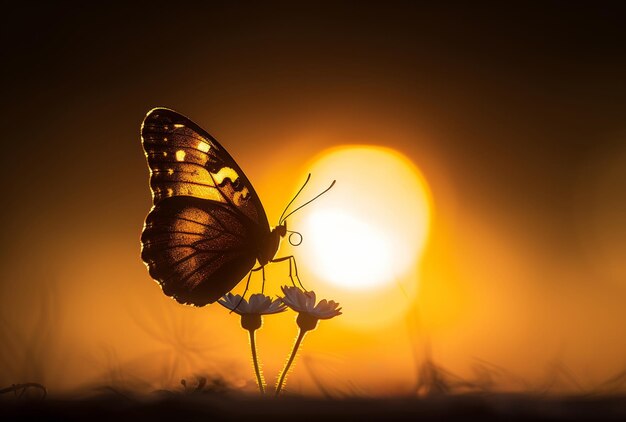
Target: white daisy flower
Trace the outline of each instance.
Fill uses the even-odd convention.
[[[278,379],[275,394],[278,397],[285,383],[286,377],[293,362],[304,337],[308,331],[315,329],[320,319],[329,319],[341,314],[341,309],[336,302],[323,299],[316,304],[316,294],[312,291],[304,291],[299,288],[290,286],[281,286],[284,296],[281,301],[299,314],[296,321],[300,329],[291,353]]]
[[[322,299],[316,305],[316,294],[312,291],[304,291],[297,287],[289,286],[281,286],[284,296],[282,299],[283,303],[295,311],[299,313],[297,321],[300,328],[306,331],[316,328],[318,320],[323,319],[329,319],[342,314],[337,302],[330,300]]]
[[[241,323],[243,328],[249,330],[255,330],[261,327],[262,322],[261,317],[263,315],[275,314],[285,311],[288,307],[279,299],[272,300],[269,296],[259,293],[251,295],[249,300],[244,299],[239,295],[234,295],[229,292],[218,300],[221,305],[241,316]]]
[[[261,327],[262,323],[262,315],[276,314],[286,310],[287,306],[283,304],[281,299],[273,299],[263,294],[252,294],[249,300],[245,300],[239,295],[235,295],[228,293],[218,300],[221,305],[241,316],[241,326],[249,332],[249,337],[253,364],[258,386],[260,390],[261,394],[265,394],[265,385],[261,368],[257,355],[255,335],[255,331]]]

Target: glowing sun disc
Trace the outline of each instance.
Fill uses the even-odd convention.
[[[338,209],[323,209],[310,215],[306,224],[310,234],[309,239],[315,256],[317,272],[334,284],[347,288],[359,289],[380,284],[386,280],[388,271],[393,268],[392,241],[386,233],[367,223]],[[329,236],[342,241],[327,242]]]
[[[383,288],[415,269],[427,237],[430,217],[430,203],[427,185],[418,169],[404,156],[391,149],[367,146],[351,146],[335,149],[325,153],[312,164],[311,171],[317,181],[337,180],[335,187],[303,215],[298,225],[305,235],[300,255],[305,266],[321,281],[337,288],[348,290],[369,290]],[[320,189],[316,186],[310,190]]]

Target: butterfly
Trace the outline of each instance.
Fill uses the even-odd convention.
[[[152,278],[158,282],[165,294],[184,304],[203,306],[214,302],[232,289],[248,274],[247,288],[252,272],[262,270],[270,262],[289,261],[289,275],[292,281],[292,261],[298,281],[297,268],[294,256],[275,258],[281,241],[287,234],[287,217],[313,200],[306,203],[284,217],[287,209],[306,185],[307,181],[289,203],[277,226],[271,229],[260,199],[249,180],[235,161],[217,140],[185,116],[166,108],[156,108],[148,112],[141,126],[142,143],[150,170],[150,184],[153,200],[153,206],[146,218],[141,237],[141,256]],[[314,199],[329,190],[334,183]]]

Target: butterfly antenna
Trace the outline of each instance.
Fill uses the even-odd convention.
[[[279,221],[279,225],[280,224],[290,216],[305,206],[309,204],[327,192],[335,185],[336,181],[337,180],[333,180],[333,181],[330,185],[330,186],[310,200],[306,202],[292,211],[283,218],[281,215],[281,220]]]
[[[302,191],[309,181],[311,176],[311,174],[309,173],[304,183],[296,194],[288,204],[281,215],[279,219],[279,225],[282,224],[284,214]]]

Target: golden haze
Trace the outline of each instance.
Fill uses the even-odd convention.
[[[626,173],[626,98],[623,13],[614,13],[611,5],[574,7],[468,3],[445,8],[419,1],[387,9],[367,2],[296,2],[284,7],[209,2],[164,13],[163,8],[130,3],[122,9],[104,4],[96,10],[41,5],[5,11],[3,52],[8,56],[2,106],[4,152],[1,156],[0,259],[0,386],[27,381],[42,382],[54,393],[104,384],[143,391],[179,387],[178,380],[200,374],[224,376],[236,386],[255,390],[246,337],[235,318],[216,305],[201,309],[182,306],[163,295],[139,258],[141,226],[150,207],[147,164],[139,140],[139,126],[147,111],[159,105],[178,110],[205,128],[229,150],[255,186],[273,224],[320,152],[343,145],[374,145],[399,151],[419,169],[430,189],[432,208],[428,239],[419,265],[404,275],[403,283],[415,282],[415,297],[403,317],[369,327],[349,325],[349,315],[321,322],[318,331],[308,334],[289,380],[288,391],[310,394],[414,394],[427,349],[436,363],[462,378],[485,380],[483,367],[495,368],[493,389],[589,391],[626,368],[626,306]],[[257,338],[267,381],[271,384],[285,359],[296,333],[293,313],[267,319]],[[268,267],[270,294],[287,281],[285,264]],[[308,273],[303,281],[322,296],[336,296]],[[297,217],[303,220],[329,197],[302,210]],[[384,300],[378,314],[395,305]],[[293,218],[290,229],[305,231]],[[402,197],[388,207],[402,208]]]
[[[623,311],[614,298],[603,295],[603,291],[622,288],[609,277],[595,276],[593,285],[580,280],[584,275],[554,258],[554,252],[525,229],[521,214],[501,215],[479,201],[464,202],[432,151],[408,151],[429,182],[434,206],[430,236],[422,261],[402,281],[414,295],[383,296],[375,313],[393,312],[399,300],[407,300],[406,314],[382,324],[350,324],[350,315],[321,323],[319,329],[307,337],[289,385],[291,391],[319,395],[320,385],[332,392],[381,395],[410,393],[416,387],[418,370],[428,345],[438,363],[462,376],[470,377],[477,358],[504,367],[516,376],[502,379],[502,388],[521,389],[517,375],[532,385],[540,386],[555,359],[575,368],[585,363],[591,354],[602,353],[603,359],[595,361],[593,374],[578,374],[580,384],[591,386],[619,369],[625,346],[617,336]],[[140,201],[126,195],[117,200],[123,205],[107,212],[107,201],[93,196],[97,207],[71,202],[53,203],[51,211],[66,220],[73,209],[70,225],[42,226],[45,222],[35,220],[20,227],[17,246],[11,251],[10,264],[3,267],[3,277],[14,282],[2,285],[2,328],[8,341],[0,353],[6,368],[1,383],[10,383],[17,379],[39,380],[57,392],[103,383],[144,390],[175,387],[180,379],[198,374],[221,375],[240,388],[255,388],[247,354],[247,339],[236,318],[218,305],[201,308],[184,307],[164,296],[139,259],[139,232],[150,202],[145,164],[138,150],[131,174],[139,176],[132,183]],[[300,148],[303,136],[324,146],[346,141],[352,123],[346,121],[321,134],[304,126],[275,140],[282,147],[257,160],[263,152],[241,150],[236,156],[260,194],[272,222],[302,182],[308,152]],[[267,318],[257,338],[267,379],[271,382],[280,369],[296,331],[292,312]],[[288,283],[286,263],[268,266],[268,293],[277,294],[279,285]],[[304,282],[322,297],[348,301],[304,271]],[[377,131],[385,134],[387,144],[406,145],[409,137],[424,136],[416,132],[396,133],[387,126]],[[300,212],[305,216],[324,201],[320,200]],[[255,276],[252,287],[258,289],[261,281]],[[402,207],[402,197],[389,206]],[[35,280],[38,287],[35,291],[30,287]],[[566,383],[558,388],[575,388]]]

